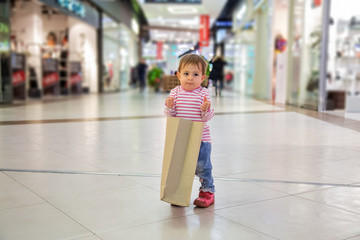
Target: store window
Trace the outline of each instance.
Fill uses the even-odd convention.
[[[109,16],[104,13],[102,18],[103,30],[103,80],[102,78],[103,90],[105,92],[112,91],[116,91],[120,90],[120,49],[118,37],[119,37],[119,24]]]
[[[234,81],[233,85],[235,90],[248,95],[253,95],[253,86],[255,63],[254,31],[245,29],[243,31],[236,35],[236,39],[234,47]]]
[[[346,109],[348,111],[360,111],[360,109],[356,109],[360,100],[360,16],[359,12],[360,2],[348,0],[333,0],[331,3],[331,10],[330,14],[332,23],[329,29],[329,51],[327,89],[327,93],[328,97],[327,102],[327,110],[337,110]]]
[[[109,16],[104,13],[102,18],[103,24],[103,80],[102,78],[103,90],[104,92],[124,90],[128,89],[130,81],[130,71],[131,67],[135,65],[136,61],[134,58],[134,49],[133,51],[135,41],[130,30],[123,24],[117,22]]]
[[[97,92],[97,37],[96,24],[91,24],[84,19],[79,17],[73,16],[71,12],[67,13],[55,7],[42,2],[26,1],[27,2],[15,1],[12,11],[11,18],[11,31],[12,64],[13,72],[17,75],[13,75],[13,82],[17,84],[14,90],[14,98],[22,92],[16,91],[23,69],[25,72],[26,95],[30,98],[39,98],[43,97],[50,98],[61,95],[80,94],[84,92]],[[92,15],[92,19],[96,19],[96,15]],[[91,9],[91,6],[86,5],[87,9]],[[91,13],[95,14],[96,10]]]
[[[319,89],[320,67],[320,62],[321,58],[320,54],[321,48],[322,18],[322,14],[323,8],[322,4],[317,1],[309,0],[295,0],[290,17],[290,23],[293,27],[291,44],[289,48],[291,52],[289,66],[289,84],[288,89],[289,103],[299,106],[311,109],[317,109],[319,101]]]
[[[304,1],[305,7],[304,6],[305,11],[303,17],[305,26],[304,24],[303,40],[305,44],[303,48],[302,56],[301,71],[299,104],[305,108],[314,109],[318,109],[319,95],[320,62],[322,22],[322,4],[314,4],[314,1]]]
[[[304,16],[304,0],[296,0],[294,3],[293,13],[293,17],[291,18],[292,30],[290,34],[292,35],[292,44],[289,49],[291,57],[290,61],[288,65],[291,70],[290,78],[288,82],[289,86],[288,88],[290,92],[288,101],[290,104],[297,105],[299,104],[299,98],[300,86],[301,74],[300,76],[301,70],[302,57],[303,45],[303,38]]]
[[[120,24],[119,29],[119,45],[120,67],[120,88],[123,89],[127,89],[129,85],[130,79],[130,71],[131,67],[135,65],[135,61],[131,57],[132,53],[131,52],[131,43],[132,39],[131,37],[131,33],[128,29],[124,24]]]
[[[0,4],[0,103],[6,102],[10,102],[12,99],[12,85],[10,71],[10,35],[9,12],[9,1],[1,1]]]

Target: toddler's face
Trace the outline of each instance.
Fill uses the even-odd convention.
[[[189,64],[182,67],[181,72],[178,72],[177,75],[180,81],[182,88],[188,91],[191,91],[201,86],[202,81],[204,80],[206,76],[202,74],[201,68],[198,66],[193,64]]]

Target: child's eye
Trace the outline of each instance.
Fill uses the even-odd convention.
[[[184,73],[185,76],[190,75],[188,73]]]
[[[198,76],[200,75],[196,73],[195,75],[194,73],[194,76]]]

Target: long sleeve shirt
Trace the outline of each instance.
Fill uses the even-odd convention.
[[[207,121],[211,120],[214,115],[214,110],[211,105],[211,101],[207,88],[200,87],[191,91],[184,90],[180,85],[170,91],[169,97],[174,97],[174,104],[173,108],[168,108],[165,103],[165,109],[164,111],[167,116],[176,117],[201,122],[205,122],[204,127],[202,139],[203,142],[211,142],[210,131]],[[204,101],[204,96],[210,103],[210,108],[205,112],[201,111],[201,106]]]

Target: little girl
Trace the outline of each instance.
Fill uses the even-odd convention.
[[[206,122],[210,120],[214,115],[214,110],[211,105],[209,94],[207,89],[201,86],[201,84],[206,78],[205,72],[207,67],[207,63],[201,56],[194,54],[187,54],[181,58],[177,71],[177,75],[180,81],[181,85],[172,89],[169,96],[166,100],[165,107],[165,114],[169,116],[182,118],[194,121],[205,122],[200,150],[195,174],[200,178],[201,185],[199,195],[199,197],[195,199],[194,204],[199,207],[208,207],[214,203],[214,196],[215,188],[213,183],[212,170],[212,166],[210,157],[211,153],[211,146],[210,129]]]

